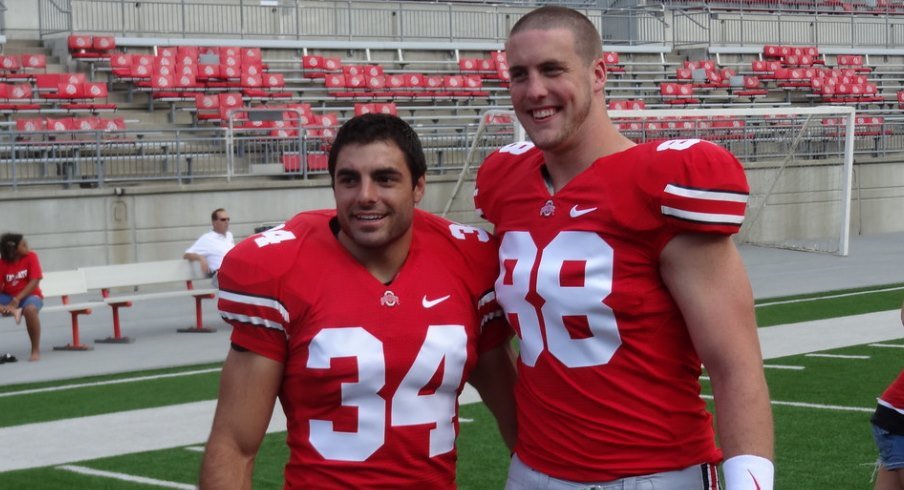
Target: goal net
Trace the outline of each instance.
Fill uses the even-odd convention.
[[[623,134],[637,142],[673,139],[705,139],[724,146],[737,156],[744,166],[750,187],[750,194],[744,224],[735,241],[745,244],[848,255],[854,140],[855,109],[843,106],[789,107],[727,109],[609,110],[610,117]],[[494,148],[486,142],[499,140],[499,133],[505,130],[514,141],[524,138],[512,111],[492,111],[483,116],[473,139],[467,162],[447,206],[447,211],[460,192],[462,182],[474,173],[482,160]],[[858,125],[858,144],[869,144],[869,126]],[[877,136],[882,130],[875,128]]]

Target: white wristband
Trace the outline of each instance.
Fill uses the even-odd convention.
[[[725,484],[725,490],[773,490],[774,468],[772,461],[762,457],[751,455],[738,455],[725,460],[722,465]]]

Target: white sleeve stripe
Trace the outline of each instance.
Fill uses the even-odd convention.
[[[688,220],[707,223],[718,224],[732,224],[739,225],[743,223],[744,215],[709,213],[695,212],[677,209],[666,206],[661,206],[661,210],[662,214]]]
[[[222,290],[219,290],[219,297],[226,300],[238,303],[255,306],[270,308],[277,311],[285,322],[289,322],[289,315],[287,311],[280,302],[273,299],[240,294]]]
[[[484,306],[488,303],[495,300],[495,290],[491,290],[488,292],[483,296],[482,296],[478,302],[478,308],[482,308]]]
[[[739,193],[719,191],[713,191],[683,187],[672,184],[668,184],[663,191],[667,194],[670,194],[681,197],[705,200],[738,202],[745,203],[748,201],[748,194],[744,193]]]
[[[268,328],[280,331],[285,332],[283,326],[277,323],[264,318],[237,314],[220,310],[221,317],[225,320],[232,320],[240,322]]]

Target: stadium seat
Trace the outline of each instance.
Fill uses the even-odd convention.
[[[740,97],[748,97],[752,98],[757,97],[764,97],[769,93],[762,85],[760,79],[756,76],[744,75],[746,76],[734,76],[730,78],[731,94]]]
[[[0,55],[0,77],[6,74],[18,72],[21,68],[20,63],[20,57],[17,55]]]
[[[694,87],[692,84],[662,83],[660,86],[660,94],[664,103],[675,105],[684,104],[695,104],[699,103],[699,99],[693,97],[694,93]]]
[[[618,52],[604,52],[603,54],[604,62],[606,67],[606,71],[610,73],[625,73],[625,68],[620,65],[620,60]]]
[[[838,55],[836,58],[836,63],[839,67],[852,69],[859,73],[868,73],[872,71],[872,67],[864,66],[864,57],[861,55]]]
[[[68,37],[67,44],[70,56],[76,59],[105,59],[110,57],[112,51],[115,47],[115,39],[111,36],[95,36],[83,34],[73,34]]]
[[[16,120],[16,130],[21,133],[27,133],[45,131],[47,127],[45,118],[39,117],[37,118],[23,118]]]
[[[643,100],[635,99],[629,99],[625,100],[613,100],[608,102],[608,110],[642,110],[646,108],[646,104]]]

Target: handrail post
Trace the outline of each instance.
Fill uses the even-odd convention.
[[[296,39],[301,39],[301,9],[299,5],[298,0],[295,0],[294,8],[295,10],[295,17],[296,21],[295,24],[295,35]]]
[[[97,184],[98,188],[103,188],[105,182],[104,161],[102,157],[101,144],[101,130],[95,129],[94,133],[95,135],[95,169],[97,176],[98,182]]]
[[[239,0],[239,7],[240,11],[239,13],[240,27],[239,25],[240,33],[240,38],[244,39],[246,30],[245,28],[244,15],[244,0]]]

